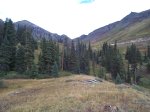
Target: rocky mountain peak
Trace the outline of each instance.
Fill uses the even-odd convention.
[[[55,41],[62,42],[64,39],[63,37],[65,36],[58,35],[57,33],[52,33],[34,24],[26,20],[21,20],[23,21],[19,21],[15,23],[15,26],[17,30],[19,26],[20,27],[24,27],[28,28],[32,30],[32,35],[35,39],[42,40],[40,39],[44,38],[48,40],[52,40],[51,39]],[[69,36],[68,39],[70,39]],[[66,38],[68,36],[65,37]]]

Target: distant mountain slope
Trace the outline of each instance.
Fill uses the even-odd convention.
[[[111,42],[117,40],[118,42],[122,42],[131,40],[139,38],[149,38],[150,36],[150,10],[148,10],[138,13],[132,12],[121,20],[105,26],[95,30],[87,35],[86,35],[79,37],[79,39],[85,42],[91,41],[92,43],[96,43],[102,41],[107,41]]]
[[[42,28],[26,20],[21,20],[23,21],[19,21],[15,23],[15,27],[17,28],[20,27],[26,27],[32,30],[32,34],[35,39],[40,40],[43,38],[50,40],[53,39],[51,40],[62,42],[65,38],[70,39],[70,38],[65,35],[57,35],[59,34],[49,32]]]

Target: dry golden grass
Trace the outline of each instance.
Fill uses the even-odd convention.
[[[141,92],[134,89],[133,90],[131,86],[125,85],[116,85],[112,83],[105,81],[94,84],[88,84],[83,81],[90,79],[94,79],[95,78],[91,76],[81,75],[72,75],[74,76],[70,76],[58,78],[37,80],[20,80],[22,79],[14,80],[4,80],[7,84],[8,88],[2,89],[0,89],[0,112],[103,112],[103,109],[105,105],[113,105],[118,107],[120,111],[125,112],[131,111],[142,112],[149,112],[150,108],[150,95],[146,93]]]

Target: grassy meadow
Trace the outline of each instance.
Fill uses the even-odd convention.
[[[118,107],[119,111],[120,112],[149,112],[150,108],[150,90],[138,86],[132,85],[123,84],[119,85],[116,85],[113,83],[105,81],[94,83],[86,83],[87,80],[95,79],[96,78],[92,76],[82,75],[73,75],[71,76],[67,76],[58,78],[44,79],[17,79],[3,80],[3,81],[6,86],[5,88],[1,88],[0,91],[0,112],[102,112],[104,111],[104,107],[105,105],[109,105]]]

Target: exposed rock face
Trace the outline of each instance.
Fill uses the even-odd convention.
[[[132,12],[121,20],[110,24],[103,27],[97,29],[85,36],[86,35],[83,35],[75,39],[80,39],[82,41],[87,42],[89,41],[94,42],[100,39],[105,36],[107,36],[107,34],[111,34],[112,32],[114,33],[115,31],[119,31],[129,26],[130,25],[135,24],[133,23],[139,22],[145,19],[150,18],[150,10],[145,10],[147,11],[139,12],[141,13]]]
[[[120,112],[117,106],[105,105],[104,108],[103,112]]]
[[[22,20],[24,21],[19,21],[15,23],[16,30],[17,29],[20,27],[24,27],[28,28],[32,30],[32,35],[35,39],[40,40],[43,38],[47,39],[48,40],[52,40],[60,42],[63,42],[65,38],[66,39],[70,39],[69,40],[71,39],[65,35],[57,35],[59,34],[49,32],[42,28],[26,20]]]

